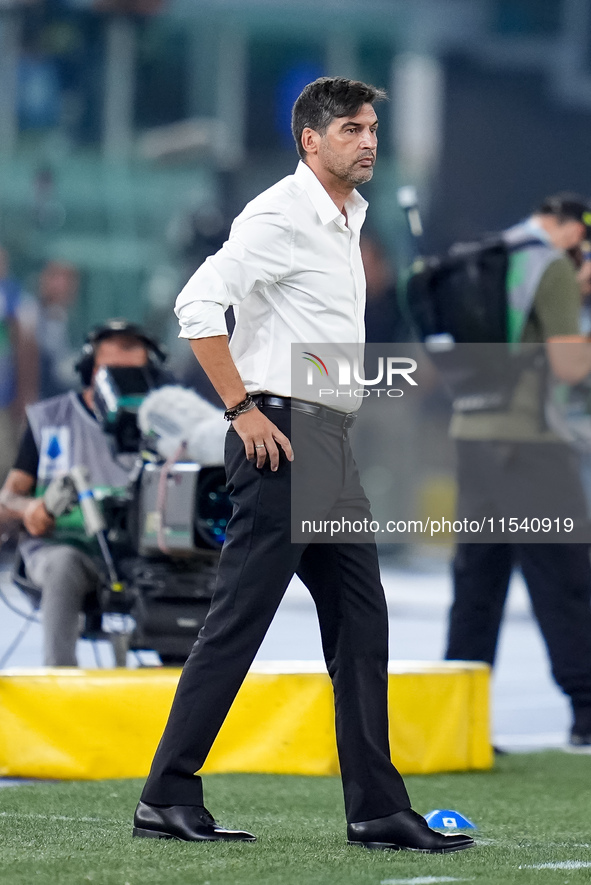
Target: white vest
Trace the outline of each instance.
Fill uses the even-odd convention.
[[[64,473],[74,466],[83,466],[88,469],[91,488],[108,490],[125,488],[128,484],[129,474],[136,459],[135,454],[121,456],[116,460],[112,453],[108,438],[82,404],[77,394],[71,391],[27,407],[27,416],[39,454],[36,494],[40,496],[54,477]],[[76,540],[84,546],[93,546],[91,539],[86,538],[82,526],[81,514],[76,521],[66,517],[59,521],[54,534],[45,538],[21,537],[20,550],[25,560],[42,545]],[[67,522],[69,527],[60,530],[61,521]],[[77,520],[78,526],[73,525]]]
[[[70,391],[27,407],[27,415],[39,453],[39,463],[37,477],[37,488],[45,488],[55,476],[66,472],[73,466],[84,466],[89,470],[91,487],[121,487],[126,485],[131,465],[129,459],[120,463],[113,456],[109,441],[95,420],[84,407],[75,393]]]

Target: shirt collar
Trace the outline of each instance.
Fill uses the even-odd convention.
[[[339,223],[339,219],[345,220],[342,214],[312,170],[301,160],[295,170],[295,178],[302,186],[308,195],[323,225],[327,224],[332,221]],[[349,226],[353,231],[358,232],[362,225],[368,205],[367,201],[356,190],[352,191],[345,204]]]

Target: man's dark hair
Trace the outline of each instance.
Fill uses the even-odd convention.
[[[362,82],[340,77],[321,77],[305,87],[294,104],[292,114],[292,130],[299,156],[305,160],[306,152],[302,146],[302,133],[305,128],[310,128],[323,135],[334,118],[355,116],[365,103],[373,104],[374,102],[387,99],[387,93],[383,90]]]
[[[540,205],[536,208],[535,213],[543,215],[553,215],[561,222],[568,220],[575,220],[580,222],[589,227],[591,220],[591,208],[589,202],[582,196],[576,193],[566,192],[562,192],[545,198]]]

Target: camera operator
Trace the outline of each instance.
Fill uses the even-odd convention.
[[[563,543],[530,543],[527,534],[516,543],[458,543],[453,564],[454,599],[450,614],[446,658],[494,663],[503,610],[513,568],[520,567],[549,654],[554,679],[571,701],[573,717],[569,744],[576,749],[591,746],[591,573],[588,543],[569,543],[567,534]],[[507,408],[469,413],[455,412],[450,430],[457,443],[458,467],[458,517],[473,519],[514,508],[510,515],[519,515],[520,508],[543,517],[559,505],[567,507],[569,516],[584,523],[586,511],[576,455],[541,418],[544,404],[543,373],[529,370],[522,373]],[[575,194],[565,193],[546,198],[530,218],[504,233],[507,244],[525,243],[512,253],[509,266],[508,287],[517,342],[542,345],[553,376],[568,384],[578,383],[591,372],[591,347],[579,328],[580,298],[575,271],[565,251],[576,249],[589,234],[590,210],[586,200]]]
[[[55,520],[47,510],[42,495],[52,479],[76,466],[83,466],[88,470],[91,488],[109,490],[126,488],[132,463],[130,458],[127,467],[114,457],[108,437],[99,426],[93,411],[93,380],[100,367],[141,367],[164,360],[164,355],[156,343],[137,325],[119,319],[111,320],[89,333],[76,365],[84,389],[79,393],[70,391],[27,407],[27,424],[15,462],[0,492],[0,518],[1,522],[16,521],[25,529],[19,547],[28,576],[40,589],[43,632],[43,661],[46,666],[77,666],[76,651],[80,617],[86,597],[98,588],[100,577],[93,540],[86,537],[79,511]]]

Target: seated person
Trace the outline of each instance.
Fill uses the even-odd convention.
[[[28,577],[40,588],[43,637],[43,661],[46,666],[77,666],[76,651],[80,617],[87,595],[97,589],[100,573],[93,555],[95,542],[78,529],[77,535],[59,527],[62,521],[71,523],[73,519],[55,520],[48,512],[41,496],[53,478],[78,465],[86,467],[89,472],[91,488],[114,489],[127,486],[133,455],[126,464],[113,456],[108,436],[100,428],[93,411],[93,381],[99,366],[137,367],[146,366],[153,357],[162,362],[164,356],[156,344],[139,327],[124,320],[111,320],[89,334],[76,367],[84,386],[81,393],[70,391],[27,407],[27,424],[15,462],[0,492],[0,522],[16,520],[25,530],[19,544]]]

